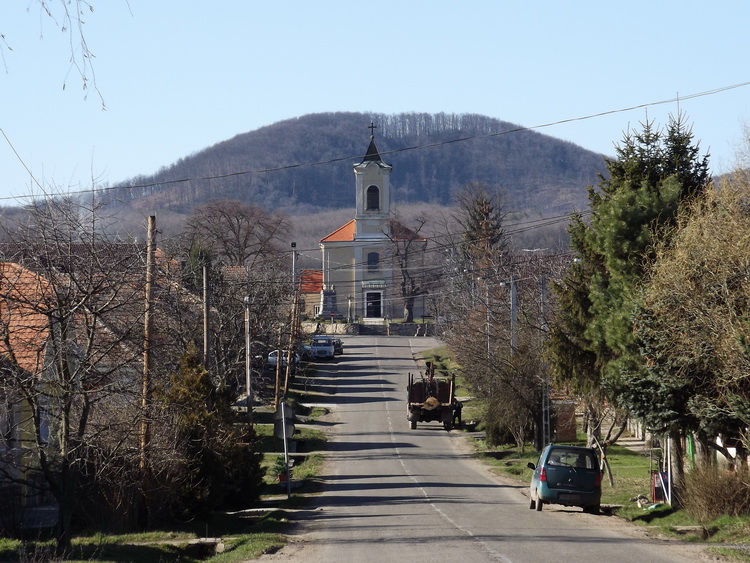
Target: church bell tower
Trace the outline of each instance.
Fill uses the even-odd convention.
[[[372,122],[369,127],[371,131],[370,142],[366,153],[362,161],[354,166],[356,196],[355,233],[355,240],[384,239],[390,234],[390,208],[391,204],[390,183],[391,166],[383,161],[375,144],[374,135],[375,126]]]

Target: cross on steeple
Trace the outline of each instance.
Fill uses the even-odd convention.
[[[377,127],[377,125],[376,127],[372,121],[371,123],[368,127],[371,131],[371,137],[375,138],[374,137],[374,131]]]

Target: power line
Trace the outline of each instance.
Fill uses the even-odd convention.
[[[456,143],[501,136],[519,132],[536,130],[574,122],[587,120],[649,107],[673,103],[717,94],[750,85],[749,81],[705,91],[653,102],[649,102],[622,108],[576,117],[564,119],[528,127],[521,126],[495,133],[462,137],[444,141],[423,144],[380,152],[381,156],[448,145]],[[67,196],[118,190],[139,189],[197,181],[207,181],[254,174],[263,174],[311,166],[317,166],[363,158],[364,154],[344,157],[337,157],[326,160],[291,164],[282,166],[251,170],[239,171],[222,174],[175,179],[143,184],[96,187],[57,194],[57,196]],[[13,146],[4,131],[0,130],[19,161],[30,174],[36,185],[43,189]],[[1,196],[0,200],[35,198],[35,195]],[[48,197],[56,194],[44,194]]]

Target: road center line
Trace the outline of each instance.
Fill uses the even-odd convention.
[[[397,444],[396,433],[394,427],[394,420],[395,414],[390,408],[390,401],[385,400],[386,418],[391,441],[394,446],[398,460],[404,472],[412,481],[433,510],[451,526],[455,529],[477,542],[492,559],[506,563],[512,563],[510,559],[490,548],[487,543],[482,540],[477,538],[470,530],[464,528],[457,523],[433,502],[426,490],[421,484],[417,478],[406,466],[405,461]],[[412,358],[414,354],[410,339],[410,347],[412,350]],[[382,392],[384,398],[387,398],[384,389]],[[380,367],[380,362],[378,357],[378,367]],[[401,416],[404,416],[404,412],[401,412]]]

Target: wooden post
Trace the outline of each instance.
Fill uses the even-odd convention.
[[[149,509],[148,496],[149,483],[148,450],[150,439],[150,405],[151,391],[150,384],[151,350],[153,291],[154,263],[154,257],[156,242],[155,216],[149,216],[146,253],[145,292],[144,327],[143,367],[142,376],[141,418],[140,455],[139,468],[141,476],[141,491],[144,514],[143,515],[147,522]]]
[[[245,361],[246,366],[247,418],[249,430],[252,430],[253,424],[253,415],[252,404],[253,400],[252,385],[252,356],[251,351],[252,329],[250,319],[250,296],[244,297],[245,319],[246,356]]]
[[[202,269],[203,277],[203,364],[205,369],[209,371],[210,351],[210,337],[209,333],[210,329],[209,317],[210,303],[210,289],[208,276],[209,274],[209,269],[208,265],[204,264]]]
[[[284,396],[288,395],[290,380],[290,374],[292,369],[296,369],[298,367],[292,363],[296,360],[296,350],[294,350],[294,344],[296,343],[297,335],[297,320],[299,316],[298,308],[299,302],[299,294],[295,287],[294,291],[294,295],[290,328],[289,346],[287,352],[287,362],[285,374],[284,391]],[[282,356],[280,352],[278,356]]]

